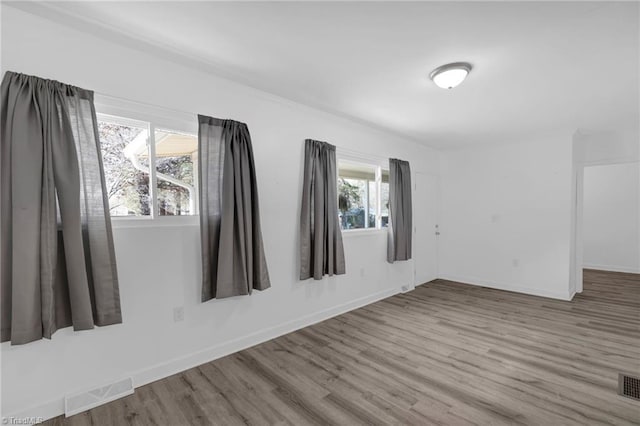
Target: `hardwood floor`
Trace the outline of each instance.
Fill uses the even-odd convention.
[[[439,280],[362,308],[137,389],[135,394],[70,418],[55,418],[46,423],[56,425],[132,425],[287,424],[384,425],[388,424],[493,425],[513,424],[550,425],[640,424],[640,402],[617,395],[617,372],[640,373],[640,275],[585,271],[584,291],[570,303]]]

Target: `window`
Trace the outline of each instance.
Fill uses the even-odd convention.
[[[383,169],[381,171],[381,186],[380,191],[381,203],[380,207],[381,211],[381,227],[388,227],[389,219],[389,170]]]
[[[111,217],[133,216],[146,217],[197,215],[197,159],[198,143],[196,135],[160,128],[155,129],[153,123],[98,114],[98,126],[102,157]]]
[[[182,134],[166,130],[156,130],[155,135],[156,173],[157,181],[159,214],[163,216],[172,215],[191,215],[196,214],[195,204],[197,196],[195,187],[198,144],[197,138],[192,135]]]
[[[149,216],[151,212],[150,184],[147,141],[149,133],[148,127],[141,123],[128,122],[121,120],[117,122],[113,120],[107,121],[98,119],[98,125],[102,157],[110,212],[111,216]],[[131,148],[132,146],[141,146],[135,153]]]
[[[388,226],[388,208],[389,186],[388,182],[389,172],[376,165],[354,162],[346,160],[339,160],[338,167],[338,204],[340,224],[342,230],[361,229],[379,229]]]

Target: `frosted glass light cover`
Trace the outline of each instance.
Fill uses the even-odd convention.
[[[468,74],[468,70],[461,68],[457,68],[443,71],[433,76],[433,80],[436,85],[441,88],[446,89],[450,89],[455,87],[462,83]]]

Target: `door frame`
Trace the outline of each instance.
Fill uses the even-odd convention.
[[[640,162],[640,146],[638,142],[637,130],[616,132],[585,132],[578,130],[573,134],[572,143],[572,189],[570,254],[569,259],[570,264],[569,279],[569,299],[575,294],[583,292],[583,236],[584,232],[583,213],[584,171],[586,167]]]

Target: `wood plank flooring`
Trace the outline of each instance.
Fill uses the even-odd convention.
[[[640,424],[640,402],[616,394],[618,371],[640,374],[640,275],[585,270],[585,289],[571,303],[439,280],[418,287],[415,291],[395,296],[137,389],[135,394],[67,419],[59,417],[45,423],[52,425],[305,425],[309,424],[360,425],[410,424],[415,425],[619,425]]]

